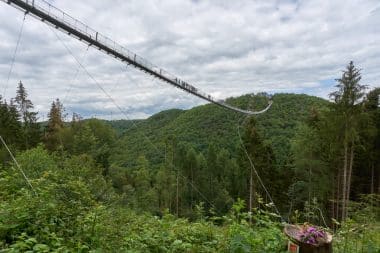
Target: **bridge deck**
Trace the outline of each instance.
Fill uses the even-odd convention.
[[[210,102],[231,110],[250,115],[263,113],[268,110],[271,105],[271,102],[264,110],[256,112],[241,109],[227,104],[222,101],[218,101],[211,96],[203,92],[186,82],[151,63],[149,61],[125,48],[109,38],[99,33],[85,24],[43,0],[0,0],[15,7],[20,10],[33,16],[65,32],[71,36],[76,38],[102,51],[115,57],[115,58],[132,65],[137,68],[153,76],[170,84],[187,92]]]

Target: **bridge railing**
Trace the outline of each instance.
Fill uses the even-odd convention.
[[[154,72],[158,75],[164,77],[177,85],[190,92],[195,93],[211,101],[216,101],[209,95],[205,93],[200,91],[195,87],[183,81],[174,75],[164,70],[153,64],[144,58],[136,54],[107,37],[99,33],[90,27],[61,10],[52,5],[44,0],[20,0],[27,4],[47,14],[55,19],[76,30],[90,38],[95,40],[103,45],[104,45],[118,53]]]
[[[91,39],[96,41],[101,44],[118,53],[122,55],[132,61],[155,73],[160,77],[169,80],[172,84],[196,95],[203,98],[215,103],[223,105],[226,107],[231,108],[223,102],[215,100],[212,96],[205,93],[199,90],[195,87],[153,64],[144,58],[136,54],[107,37],[99,33],[90,27],[61,10],[55,7],[46,1],[44,0],[19,0],[36,9],[50,16],[64,24],[69,27],[77,31]]]
[[[144,58],[136,54],[107,37],[99,33],[93,29],[82,22],[76,19],[59,9],[44,0],[20,0],[27,4],[45,13],[57,20],[58,20],[71,28],[76,30],[90,38],[98,42],[112,50],[126,57],[132,61],[137,63],[142,66],[154,72],[159,76],[161,76],[169,80],[173,83],[182,88],[188,91],[199,95],[211,101],[216,101],[209,95],[205,93],[200,91],[193,86],[183,81],[174,75],[164,70],[153,64]]]

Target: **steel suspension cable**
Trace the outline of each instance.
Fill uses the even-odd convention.
[[[54,33],[58,39],[63,45],[66,49],[68,53],[72,56],[77,63],[93,81],[97,86],[113,103],[118,109],[127,119],[131,121],[133,125],[144,137],[151,145],[156,151],[161,152],[161,151],[146,134],[142,132],[134,121],[130,119],[124,110],[118,104],[113,98],[102,86],[95,78],[87,69],[77,58],[70,49],[59,36],[55,31],[53,28],[51,28]],[[215,208],[215,207],[205,196],[202,192],[198,189],[184,176],[178,170],[178,172],[187,182],[193,189],[197,191],[204,200],[211,206]]]
[[[262,180],[260,176],[255,167],[251,157],[250,157],[242,139],[240,131],[240,126],[239,122],[237,127],[239,140],[242,148],[245,154],[249,161],[251,168],[255,174],[260,184],[264,190],[269,199],[273,205],[274,208],[277,214],[281,218],[282,222],[285,222],[285,220],[282,216],[277,207],[272,197]],[[245,119],[248,117],[244,117],[241,119]]]
[[[67,89],[65,93],[64,99],[62,100],[62,104],[65,104],[66,100],[72,89],[74,84],[77,80],[80,70],[80,66],[78,65],[75,71],[75,73],[71,81],[70,80],[70,85]],[[90,47],[89,45],[86,50],[83,54],[81,58],[81,59],[82,64],[85,60],[87,56],[88,51]]]
[[[12,57],[11,64],[7,77],[6,82],[4,86],[3,92],[4,98],[5,96],[9,82],[13,69],[16,57],[19,47],[19,46],[21,39],[23,31],[23,29],[27,13],[24,13],[24,15],[21,26],[19,31],[17,40],[15,49]]]
[[[26,175],[25,173],[17,161],[15,157],[2,137],[3,136],[0,136],[0,140],[5,147],[15,164],[18,169],[22,175],[26,182],[29,187],[31,188],[35,195],[38,195],[31,183],[29,179]]]

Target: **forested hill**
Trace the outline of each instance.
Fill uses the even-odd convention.
[[[380,252],[380,205],[380,159],[380,128],[379,87],[365,94],[365,86],[358,84],[360,74],[351,61],[338,84],[338,90],[333,93],[334,103],[308,95],[280,94],[273,96],[273,105],[266,113],[249,118],[213,105],[199,106],[186,111],[175,109],[161,112],[145,120],[108,122],[96,119],[84,120],[74,113],[71,122],[64,122],[64,109],[59,99],[53,101],[46,124],[42,130],[24,87],[20,81],[13,103],[8,103],[0,98],[0,133],[2,145],[0,153],[0,252],[269,252],[284,252],[287,243],[280,218],[294,224],[314,224],[313,230],[323,226],[334,229],[334,252]],[[264,93],[229,99],[228,103],[244,109],[259,110],[267,106],[268,100]],[[240,145],[237,130],[240,124],[242,146]],[[8,147],[15,156],[9,154]]]
[[[244,119],[244,115],[227,110],[211,104],[207,104],[187,110],[174,109],[160,112],[145,120],[139,121],[132,125],[130,121],[109,122],[119,131],[123,133],[117,144],[112,160],[123,166],[132,165],[140,155],[144,155],[154,164],[162,160],[165,153],[165,142],[174,138],[176,142],[188,143],[201,152],[205,151],[211,142],[218,148],[227,149],[232,155],[236,154],[238,139],[237,125]],[[290,151],[290,141],[297,129],[297,124],[305,120],[314,107],[320,109],[329,103],[322,98],[301,94],[276,94],[272,97],[273,105],[266,113],[256,116],[258,127],[265,141],[272,144],[278,165],[284,164]],[[247,95],[236,98],[231,98],[227,102],[241,108],[259,110],[266,106],[267,100],[263,95]]]

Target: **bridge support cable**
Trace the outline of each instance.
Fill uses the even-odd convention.
[[[62,44],[67,51],[73,58],[77,63],[91,79],[96,85],[110,100],[124,116],[126,118],[132,122],[132,126],[136,128],[138,132],[140,132],[142,135],[149,143],[158,153],[162,151],[162,149],[156,146],[152,140],[145,133],[141,131],[137,123],[130,119],[127,114],[117,103],[110,94],[106,92],[106,91],[102,86],[95,78],[79,60],[73,53],[70,49],[54,30],[53,28],[52,30],[57,38]],[[215,209],[214,205],[200,190],[183,175],[178,171],[177,170],[178,175],[180,175],[195,191],[199,193],[199,194],[209,205]]]
[[[231,110],[250,115],[260,114],[263,113],[269,109],[272,103],[270,102],[264,110],[260,111],[254,111],[244,110],[230,105],[221,100],[217,100],[210,95],[201,91],[194,86],[186,82],[153,64],[142,57],[134,53],[105,36],[99,33],[93,29],[59,9],[44,0],[0,0],[11,5],[20,10],[50,25],[87,44],[94,47],[103,52],[142,71],[150,75],[187,92],[202,99],[225,108]]]
[[[15,61],[19,47],[19,46],[21,39],[23,31],[24,23],[25,25],[26,14],[24,14],[23,20],[21,25],[17,40],[15,49],[12,57],[11,64],[7,77],[6,83],[5,83],[3,91],[3,96],[5,97],[9,82],[13,69]]]
[[[0,135],[0,141],[4,146],[8,152],[9,154],[16,166],[19,170],[25,180],[27,184],[31,189],[35,195],[38,195],[31,183],[29,179],[26,175],[24,171],[21,167],[17,161],[15,157],[9,148],[4,139]]]
[[[273,205],[273,207],[276,213],[284,224],[285,220],[278,209],[270,193],[265,185],[262,180],[258,172],[257,171],[252,159],[248,153],[247,149],[243,141],[240,131],[240,121],[243,120],[243,121],[247,118],[243,117],[244,118],[240,119],[237,125],[237,131],[240,144],[240,145],[246,156],[248,160],[250,165],[251,175],[250,180],[252,180],[252,173],[253,171],[256,176],[258,180],[258,181],[265,192],[267,196]],[[251,202],[252,195],[252,191],[251,193],[252,188],[250,186],[250,201]],[[251,203],[250,203],[249,207],[251,213],[251,207],[252,209]]]
[[[73,53],[70,49],[59,36],[55,31],[56,30],[52,29],[56,37],[62,44],[66,50],[73,58],[76,62],[95,84],[104,94],[116,107],[124,116],[127,120],[130,120],[137,130],[137,131],[141,131],[135,122],[135,121],[129,118],[126,112],[116,101],[103,87],[81,62]],[[150,139],[150,138],[146,136],[143,132],[141,132],[148,141],[156,150],[157,151],[161,151],[154,144]]]

